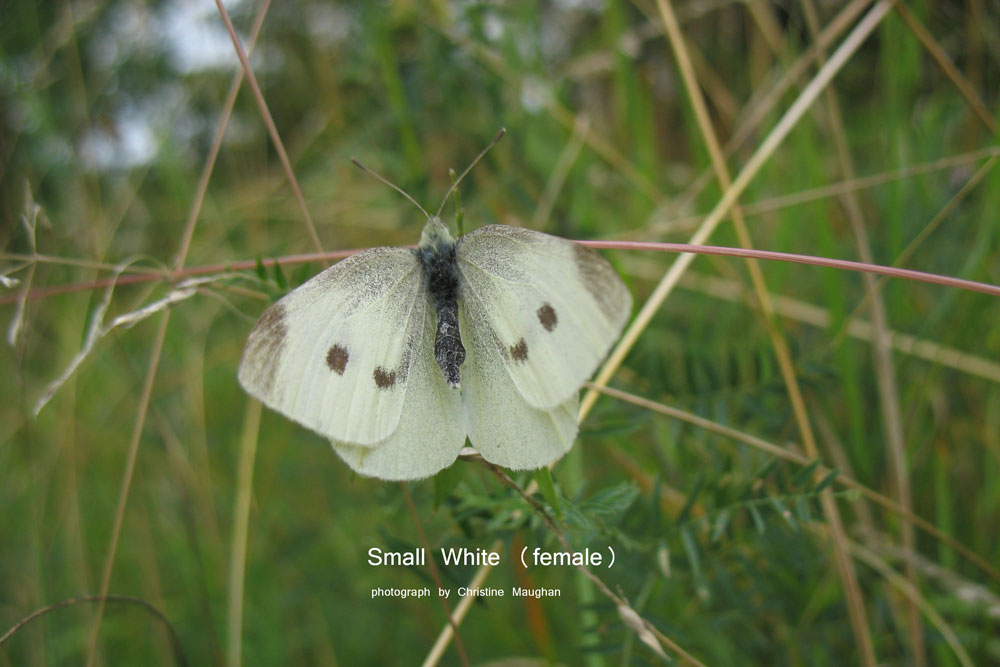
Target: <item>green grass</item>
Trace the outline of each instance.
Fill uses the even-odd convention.
[[[1,292],[0,321],[12,322],[20,289],[82,288],[27,301],[17,340],[0,351],[0,634],[47,604],[100,593],[134,430],[141,425],[108,591],[148,602],[170,622],[189,664],[233,664],[275,664],[409,664],[424,660],[447,621],[438,599],[371,598],[372,588],[438,587],[427,568],[373,568],[366,563],[368,548],[413,549],[422,543],[400,485],[354,476],[322,438],[265,409],[257,429],[235,372],[247,334],[266,304],[322,267],[227,271],[172,308],[155,371],[149,371],[164,313],[108,333],[35,419],[34,403],[83,346],[112,264],[135,261],[131,269],[173,266],[236,63],[233,51],[182,70],[168,36],[172,5],[121,1],[93,7],[10,1],[0,24],[0,231],[3,274],[22,282]],[[903,517],[827,476],[829,467],[898,502],[897,474],[908,478],[914,512],[993,567],[1000,562],[1000,301],[986,295],[901,280],[884,281],[881,295],[890,328],[930,344],[930,353],[893,350],[889,396],[870,341],[850,333],[852,322],[872,320],[862,276],[821,268],[768,262],[760,267],[767,289],[777,300],[776,328],[788,345],[823,469],[811,469],[715,432],[606,396],[596,402],[572,451],[552,470],[553,489],[534,498],[547,507],[558,497],[560,531],[575,549],[615,549],[616,564],[593,572],[664,636],[705,664],[856,664],[865,660],[849,621],[847,585],[834,562],[835,543],[851,556],[874,654],[884,664],[961,664],[941,629],[955,637],[974,665],[1000,662],[1000,582],[937,535],[918,529],[913,552],[905,548]],[[538,207],[552,206],[541,228],[569,238],[685,241],[722,195],[701,133],[655,5],[609,2],[553,5],[275,3],[251,61],[325,250],[416,243],[423,216],[400,196],[350,165],[354,155],[430,208],[501,126],[509,132],[460,187],[466,229],[489,223],[531,225]],[[594,583],[573,568],[520,569],[521,548],[561,549],[556,530],[481,463],[461,461],[435,479],[408,485],[430,547],[486,548],[501,539],[503,560],[483,585],[558,587],[559,599],[487,598],[474,603],[458,629],[471,665],[520,656],[560,664],[647,664],[661,662]],[[743,261],[700,256],[639,338],[611,385],[802,454],[803,431]],[[997,147],[996,137],[898,14],[892,11],[833,81],[854,172],[864,178]],[[986,161],[971,157],[955,164],[856,190],[874,261],[926,271],[1000,284],[1000,173],[991,168],[915,249],[907,249]],[[249,89],[243,84],[197,220],[184,267],[252,261],[314,251],[303,217]],[[752,97],[769,88],[815,45],[800,4],[675,7],[721,144],[738,131]],[[740,197],[754,247],[857,260],[860,253],[844,203],[837,195],[753,212],[770,199],[844,181],[827,98],[820,97]],[[999,15],[986,4],[917,3],[907,4],[995,114],[1000,86]],[[99,605],[87,600],[43,614],[0,645],[0,665],[80,664],[88,659]],[[111,599],[103,610],[95,657],[99,664],[179,664],[164,623],[145,607]],[[641,306],[676,257],[652,252],[606,251]],[[818,69],[810,65],[726,162],[734,177]],[[105,321],[168,296],[173,285],[156,280],[116,288]],[[912,626],[906,598],[881,564],[909,577],[938,619]],[[888,399],[899,403],[906,469],[894,470],[883,419]],[[127,160],[102,153],[145,125],[152,150]],[[476,569],[438,566],[446,588],[469,584]],[[257,5],[243,2],[232,18],[246,44]],[[818,496],[829,491],[846,532],[838,538]],[[709,242],[740,245],[729,218]],[[21,220],[38,203],[34,246]],[[807,323],[809,305],[828,314],[825,327]],[[240,540],[240,493],[247,502],[247,538]],[[451,643],[442,664],[463,664],[463,654]],[[820,30],[834,19],[832,4],[819,7]],[[223,31],[221,18],[208,12],[202,29]],[[948,349],[970,355],[964,366],[949,362]],[[735,298],[720,298],[719,288],[741,286]],[[511,475],[526,490],[531,474]]]

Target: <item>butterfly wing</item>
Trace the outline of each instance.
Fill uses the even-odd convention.
[[[244,388],[267,406],[329,438],[362,446],[371,446],[386,439],[397,430],[408,390],[410,375],[423,334],[428,299],[423,291],[420,267],[415,255],[406,248],[376,248],[357,253],[322,272],[269,307],[251,331],[237,375]]]
[[[579,244],[540,232],[503,225],[489,225],[477,229],[459,239],[456,253],[461,280],[461,296],[476,328],[492,348],[490,356],[497,359],[524,400],[532,407],[549,410],[565,404],[591,375],[619,334],[631,310],[631,295],[609,263],[596,252]],[[463,383],[469,373],[463,371]]]
[[[577,435],[578,394],[574,390],[568,399],[548,409],[535,408],[527,403],[505,368],[506,364],[495,341],[496,335],[492,328],[490,314],[476,301],[465,301],[459,308],[460,324],[467,355],[462,368],[461,389],[466,431],[472,444],[487,461],[516,470],[538,468],[558,459],[570,449]]]
[[[462,414],[460,391],[449,387],[433,356],[435,325],[432,309],[425,306],[421,310],[419,332],[407,381],[408,388],[403,403],[398,426],[390,436],[370,447],[364,447],[333,441],[333,448],[354,470],[362,474],[388,480],[413,480],[430,476],[453,463],[464,444],[466,436]],[[418,301],[423,304],[428,303],[423,286]]]

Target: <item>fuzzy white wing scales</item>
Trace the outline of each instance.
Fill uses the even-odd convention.
[[[359,253],[322,272],[268,308],[250,334],[239,369],[239,380],[245,389],[268,406],[330,439],[334,450],[358,473],[394,481],[429,477],[454,462],[467,436],[487,461],[513,469],[535,469],[556,460],[571,448],[577,434],[578,392],[619,334],[631,310],[631,296],[609,264],[595,252],[569,241],[530,230],[496,225],[482,227],[459,239],[455,251],[458,276],[458,322],[466,352],[459,388],[450,388],[435,358],[436,315],[427,277],[417,256],[406,248],[376,248]]]
[[[239,369],[239,380],[246,390],[269,407],[330,438],[361,446],[373,446],[397,430],[408,387],[407,378],[418,354],[427,303],[422,287],[419,263],[411,251],[403,248],[376,248],[358,253],[327,269],[268,308],[250,334]]]
[[[594,251],[570,241],[531,230],[501,225],[486,225],[458,240],[457,261],[462,279],[462,297],[468,310],[481,313],[486,323],[471,335],[485,340],[525,401],[532,407],[547,410],[565,404],[592,374],[619,334],[631,310],[631,295],[608,262]],[[463,369],[463,379],[477,373],[471,369]]]
[[[462,371],[462,398],[465,415],[465,427],[472,445],[487,460],[498,465],[517,470],[538,468],[558,459],[571,448],[577,433],[578,394],[574,392],[564,402],[549,409],[540,409],[528,405],[504,367],[504,362],[494,344],[489,315],[475,303],[466,302],[459,312],[467,355]]]
[[[433,313],[429,308],[424,308],[423,322],[417,328],[420,334],[414,349],[421,351],[414,358],[407,381],[408,387],[402,406],[398,427],[390,436],[370,447],[363,447],[333,440],[332,447],[350,467],[358,473],[387,480],[413,480],[431,476],[453,463],[465,442],[466,434],[462,417],[462,398],[460,390],[449,388],[432,354],[435,332]],[[422,302],[427,300],[426,294],[422,292],[419,297]]]

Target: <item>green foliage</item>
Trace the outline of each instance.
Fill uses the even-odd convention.
[[[537,485],[541,494],[558,519],[562,520],[563,516],[562,507],[557,494],[552,477],[551,472],[548,468],[541,468],[533,472],[532,478]]]
[[[400,485],[359,478],[340,462],[322,438],[265,409],[258,429],[247,541],[234,543],[242,433],[252,421],[235,372],[249,327],[267,305],[322,268],[263,261],[316,250],[253,97],[242,84],[182,265],[188,270],[257,261],[172,306],[155,374],[148,370],[164,313],[107,334],[35,418],[34,402],[80,351],[114,265],[142,256],[174,269],[236,63],[213,3],[158,2],[46,3],[4,2],[0,34],[0,226],[3,323],[23,322],[0,362],[0,633],[44,606],[99,592],[112,537],[118,535],[109,592],[143,599],[165,615],[190,665],[228,663],[235,626],[244,664],[409,664],[423,659],[448,621],[436,589],[468,586],[478,567],[443,563],[439,549],[497,550],[502,559],[482,584],[508,594],[477,599],[458,629],[471,665],[528,656],[553,664],[654,664],[660,660],[592,580],[572,566],[520,567],[522,549],[616,554],[591,572],[653,627],[706,664],[859,664],[822,493],[834,501],[849,538],[901,573],[912,563],[918,590],[977,664],[1000,663],[997,580],[940,537],[919,530],[913,552],[903,549],[904,518],[843,485],[847,478],[901,502],[886,430],[886,399],[871,341],[865,283],[858,275],[801,265],[761,264],[819,451],[809,454],[785,378],[744,263],[701,256],[642,333],[611,385],[799,454],[801,466],[726,435],[606,396],[598,401],[572,451],[551,470],[509,473],[520,492],[472,457],[409,489],[422,525],[417,529]],[[250,60],[325,250],[415,244],[423,216],[397,194],[350,164],[355,155],[433,212],[455,177],[503,126],[508,134],[470,173],[442,214],[461,231],[490,223],[533,225],[570,238],[686,241],[723,191],[710,177],[711,162],[653,3],[336,3],[273,3]],[[997,141],[897,14],[890,14],[833,82],[855,174],[886,178],[854,188],[874,261],[1000,284],[1000,173],[995,169],[931,230],[930,223],[986,160],[967,156]],[[886,319],[897,335],[891,361],[913,511],[991,565],[1000,562],[1000,302],[984,294],[895,280],[880,284]],[[719,141],[731,143],[758,100],[815,46],[800,3],[691,3],[676,7]],[[844,183],[826,99],[821,97],[739,199],[754,243],[761,248],[849,259],[860,257],[847,202],[833,193],[784,204],[773,198]],[[985,3],[907,3],[996,114],[1000,73],[995,55],[1000,16]],[[97,605],[80,601],[32,620],[0,647],[0,666],[86,663]],[[101,625],[97,664],[181,664],[169,632],[154,613],[134,603],[108,601]],[[916,664],[906,596],[852,551],[870,635],[880,664]],[[661,252],[602,251],[621,271],[640,307],[676,257]],[[816,70],[810,65],[725,155],[734,176]],[[156,302],[185,277],[134,282],[130,264],[113,296],[105,322]],[[366,561],[369,548],[428,552],[431,567],[372,567]],[[960,664],[941,629],[923,617],[926,664]],[[245,45],[260,3],[227,3]],[[139,442],[119,534],[114,526],[133,433]],[[431,598],[373,597],[373,589],[423,589]],[[516,598],[513,587],[559,589],[561,598]],[[739,245],[733,225],[725,221],[707,242]],[[830,26],[841,3],[818,3],[820,27]],[[232,616],[233,581],[243,581],[243,598]],[[19,290],[74,289],[42,293],[18,305]],[[453,644],[442,664],[463,664]],[[245,571],[232,570],[245,546]]]

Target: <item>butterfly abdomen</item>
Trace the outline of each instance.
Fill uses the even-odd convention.
[[[435,358],[450,388],[460,387],[460,367],[466,356],[459,329],[457,300],[459,291],[459,275],[456,257],[456,244],[441,221],[435,218],[428,222],[416,252],[420,262],[426,287],[433,301],[436,314]]]

